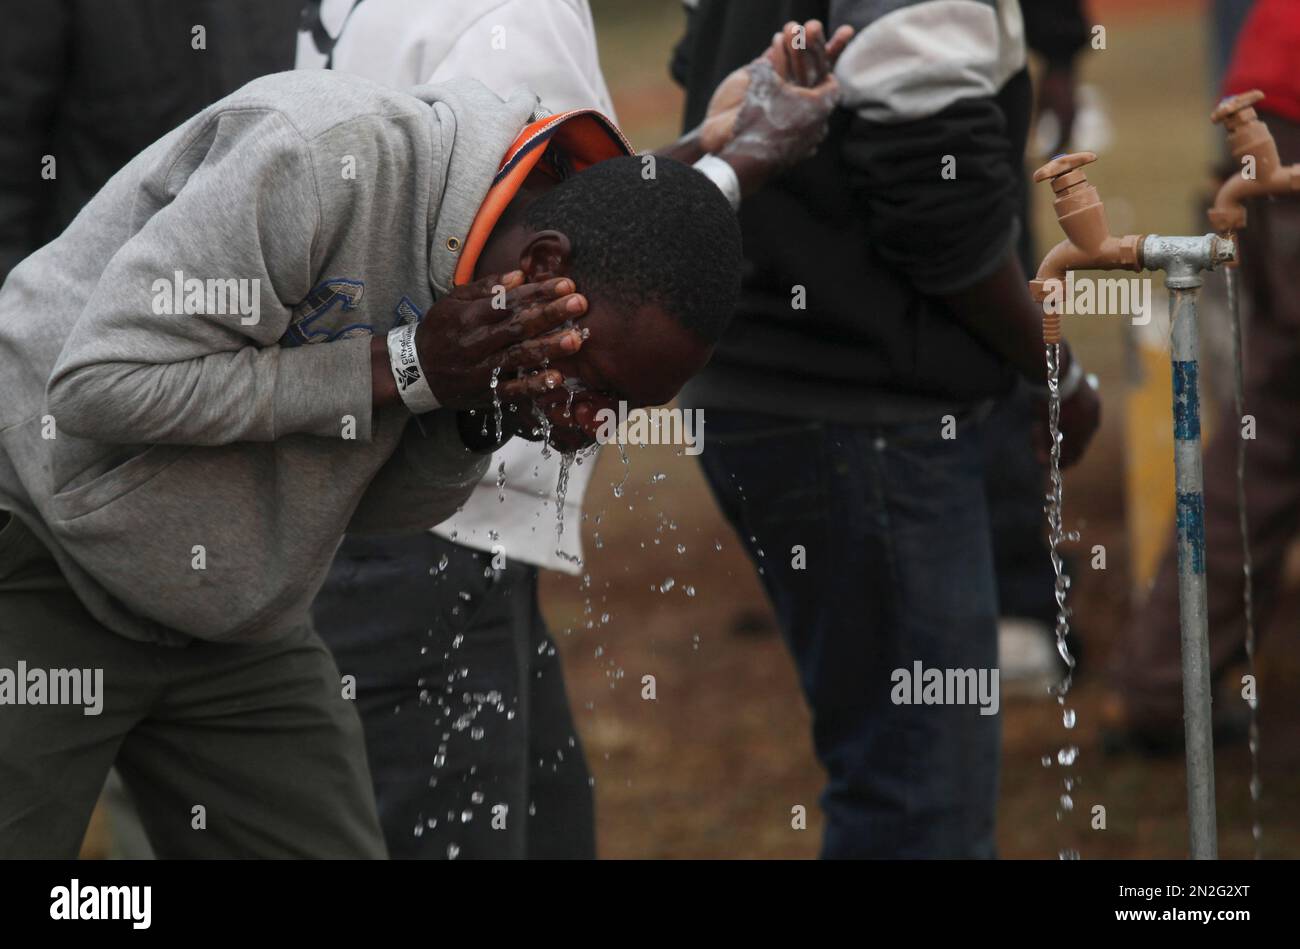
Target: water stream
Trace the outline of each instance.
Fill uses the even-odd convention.
[[[1068,646],[1069,620],[1072,612],[1066,602],[1070,583],[1060,551],[1061,544],[1079,540],[1078,532],[1066,532],[1063,527],[1063,482],[1060,463],[1062,438],[1059,425],[1061,406],[1060,383],[1060,344],[1049,344],[1047,348],[1049,431],[1051,440],[1050,457],[1050,481],[1045,508],[1049,529],[1049,548],[1055,579],[1054,593],[1057,606],[1055,630],[1057,650],[1066,666],[1066,673],[1062,681],[1050,689],[1061,709],[1062,723],[1066,731],[1074,731],[1077,717],[1075,710],[1066,706],[1076,663]],[[1076,783],[1073,773],[1073,767],[1078,757],[1078,746],[1069,743],[1058,750],[1055,761],[1064,771],[1056,816],[1059,822],[1074,808],[1073,794]],[[1061,859],[1079,859],[1079,852],[1063,848],[1058,854]],[[1044,758],[1044,766],[1050,766],[1052,759]]]
[[[1247,659],[1247,673],[1252,684],[1252,696],[1248,703],[1250,711],[1248,739],[1251,764],[1249,789],[1251,802],[1253,853],[1255,859],[1261,859],[1262,837],[1262,824],[1260,812],[1262,790],[1259,763],[1258,690],[1259,685],[1256,667],[1256,634],[1253,603],[1253,566],[1250,547],[1245,485],[1245,464],[1246,438],[1240,437],[1237,446],[1236,471],[1236,488],[1243,559],[1243,606],[1245,622],[1245,647]],[[1243,349],[1236,266],[1225,268],[1234,357],[1234,400],[1236,417],[1241,420],[1245,417]]]

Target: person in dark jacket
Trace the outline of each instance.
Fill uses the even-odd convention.
[[[139,152],[186,119],[255,78],[293,68],[300,0],[228,0],[219,4],[195,0],[49,0],[37,9],[16,0],[0,0],[0,18],[12,28],[0,33],[0,177],[0,285],[16,264],[60,234],[103,185]],[[138,815],[114,770],[105,790],[114,855],[132,859],[153,856]]]
[[[717,499],[759,567],[813,710],[813,745],[829,779],[821,801],[827,817],[824,857],[992,857],[998,773],[996,591],[985,488],[984,421],[1020,376],[1041,389],[1046,377],[1040,310],[1030,299],[1017,253],[1023,151],[1031,99],[1019,9],[1013,0],[748,0],[698,0],[674,59],[673,74],[686,89],[686,128],[700,120],[716,81],[764,46],[785,23],[816,18],[858,30],[835,70],[844,94],[826,140],[813,157],[771,184],[740,211],[747,259],[739,310],[708,368],[682,393],[683,404],[707,410],[711,448],[700,457]],[[1062,422],[1064,463],[1076,461],[1099,423],[1099,401],[1068,353]],[[921,686],[937,672],[943,681],[989,682],[988,690],[927,696]]]
[[[259,76],[293,68],[300,0],[55,0],[35,6],[15,0],[0,0],[0,17],[9,27],[0,33],[0,211],[0,284],[14,265],[61,233],[92,196],[137,153],[186,119]]]

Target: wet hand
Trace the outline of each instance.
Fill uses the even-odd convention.
[[[588,303],[569,278],[558,278],[535,284],[526,283],[522,271],[502,276],[493,275],[459,287],[433,305],[421,321],[415,337],[420,361],[436,398],[444,406],[459,409],[492,404],[494,370],[499,370],[496,394],[502,401],[526,400],[550,393],[563,384],[563,374],[546,368],[548,362],[571,356],[584,344],[580,330],[564,325],[586,314]]]
[[[714,153],[735,165],[748,194],[769,177],[812,155],[825,136],[829,117],[838,102],[839,88],[832,74],[836,62],[853,35],[852,27],[843,26],[827,41],[821,21],[813,20],[804,25],[789,22],[761,57],[727,77],[715,92],[700,130],[700,144],[706,152]],[[746,176],[761,179],[756,183],[745,182]]]

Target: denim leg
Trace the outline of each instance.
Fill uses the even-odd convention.
[[[894,669],[928,668],[993,669],[996,665],[996,595],[978,426],[962,425],[955,440],[940,439],[939,424],[882,430],[780,419],[745,413],[711,412],[709,446],[700,459],[721,506],[745,542],[771,598],[813,714],[814,748],[829,777],[821,802],[827,817],[824,857],[993,857],[1000,731],[998,715],[981,715],[977,705],[895,705],[891,699]]]

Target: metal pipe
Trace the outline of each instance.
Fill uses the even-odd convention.
[[[1170,297],[1171,355],[1172,363],[1178,569],[1190,855],[1194,859],[1218,859],[1212,719],[1212,693],[1208,640],[1203,485],[1198,374],[1198,300],[1203,272],[1233,258],[1235,249],[1232,241],[1212,235],[1196,238],[1172,238],[1153,235],[1144,240],[1143,257],[1147,269],[1165,271]]]
[[[1100,197],[1082,169],[1097,157],[1090,153],[1060,156],[1035,172],[1034,181],[1050,180],[1057,197],[1054,207],[1067,239],[1046,257],[1029,289],[1035,301],[1045,301],[1052,281],[1062,279],[1067,271],[1078,268],[1165,271],[1170,300],[1179,587],[1190,854],[1193,859],[1217,859],[1217,827],[1212,722],[1212,698],[1208,641],[1203,487],[1198,384],[1198,300],[1202,272],[1235,260],[1235,243],[1229,235],[1208,234],[1200,237],[1128,236],[1118,239],[1109,234]],[[1044,339],[1050,351],[1061,339],[1060,318],[1044,307]]]

